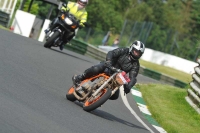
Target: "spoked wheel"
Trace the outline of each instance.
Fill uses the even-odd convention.
[[[76,98],[73,93],[75,90],[76,89],[72,86],[68,91],[66,95],[66,98],[71,101],[72,101],[72,102],[76,100]]]
[[[44,45],[45,48],[51,48],[51,47],[53,43],[55,39],[56,41],[56,38],[58,38],[60,33],[58,32],[60,31],[56,31],[47,41]]]
[[[91,97],[85,102],[83,106],[83,110],[88,111],[88,112],[93,110],[97,108],[103,104],[108,100],[111,95],[111,89],[105,88],[106,89],[101,89],[103,90],[99,92],[95,98]]]

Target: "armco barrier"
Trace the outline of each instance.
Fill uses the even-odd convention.
[[[70,44],[65,45],[67,49],[69,49],[70,50],[81,54],[90,56],[96,59],[101,61],[105,60],[106,56],[106,52],[103,51],[91,45],[76,39],[73,39],[70,43]]]
[[[102,61],[106,59],[106,52],[103,51],[97,48],[92,45],[86,43],[76,39],[73,39],[69,44],[65,45],[66,48],[70,50],[78,53],[84,55],[90,56],[98,60]],[[164,74],[162,74],[153,70],[146,68],[142,66],[141,65],[139,73],[141,74],[152,78],[166,83],[171,85],[183,88],[185,88],[188,84],[181,81],[173,78]]]
[[[152,77],[153,79],[160,80],[161,78],[161,76],[162,74],[155,71],[151,70],[147,68],[145,68],[143,74],[143,75]]]
[[[187,83],[181,81],[169,76],[155,71],[144,67],[145,66],[140,66],[140,70],[139,73],[141,74],[152,78],[163,82],[174,86],[182,88],[186,88],[188,85]]]
[[[5,27],[9,26],[8,25],[9,19],[9,14],[4,12],[0,11],[0,25],[1,25]]]
[[[200,62],[200,58],[197,62],[199,65],[199,66],[197,66],[194,68],[195,72],[196,73],[192,74],[192,78],[193,80],[194,81],[190,82],[190,86],[190,87],[192,87],[187,90],[188,94],[189,95],[185,98],[186,100],[190,105],[191,106],[200,114]]]

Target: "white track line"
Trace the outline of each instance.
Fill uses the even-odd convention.
[[[152,133],[155,133],[140,119],[140,118],[131,107],[130,104],[129,104],[127,99],[125,95],[124,94],[124,90],[123,85],[120,89],[120,93],[122,98],[122,102],[123,101],[125,105],[134,116],[144,127]]]

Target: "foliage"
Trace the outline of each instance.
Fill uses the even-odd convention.
[[[37,3],[33,3],[31,7],[30,13],[37,15],[38,13],[38,11],[39,7]],[[28,11],[29,5],[31,1],[32,0],[26,0],[26,2],[24,6],[24,10],[23,8],[24,11]]]
[[[89,24],[97,30],[100,30],[107,31],[112,29],[114,32],[118,32],[121,30],[121,26],[123,22],[123,16],[122,12],[125,11],[125,7],[127,7],[130,1],[126,0],[126,2],[119,1],[113,0],[105,1],[107,0],[100,0],[102,1],[96,0],[91,0],[87,8],[88,14],[89,14],[88,16]],[[123,2],[123,6],[118,6],[121,5],[122,5]],[[127,4],[124,4],[125,3]]]
[[[125,0],[121,1],[113,0],[105,1],[107,0],[90,0],[88,5],[86,9],[88,13],[88,20],[89,30],[81,33],[81,35],[85,35],[85,38],[81,36],[82,40],[86,40],[92,44],[99,45],[103,37],[108,31],[112,31],[112,39],[120,35],[120,41],[119,45],[125,47],[129,44],[132,40],[139,39],[145,43],[147,47],[156,50],[169,53],[177,56],[191,60],[194,60],[196,54],[198,56],[198,49],[195,47],[199,47],[200,43],[200,14],[199,9],[200,5],[200,1],[196,0],[168,0],[164,3],[163,0]],[[51,6],[51,5],[40,0],[35,0],[31,9],[31,13],[37,14],[37,17],[44,19],[48,17],[49,13],[52,8],[52,14],[50,17],[51,20],[57,16],[58,10],[56,6]],[[30,0],[27,0],[25,6],[24,10],[27,10]],[[62,0],[63,2],[67,3],[67,0]],[[130,23],[125,24],[126,20]],[[133,30],[135,24],[136,26],[135,30]],[[152,27],[151,27],[149,23],[152,23]],[[71,1],[76,2],[76,0]],[[103,35],[98,35],[101,33]],[[109,42],[110,44],[113,42]]]

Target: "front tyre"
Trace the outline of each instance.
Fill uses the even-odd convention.
[[[73,93],[75,90],[76,89],[72,86],[68,91],[66,95],[66,98],[71,101],[72,101],[72,102],[76,100],[76,98]]]
[[[111,89],[105,88],[106,89],[102,89],[99,93],[98,95],[97,93],[98,96],[94,98],[92,97],[91,97],[86,101],[85,102],[83,106],[83,110],[88,111],[88,112],[93,110],[97,108],[103,104],[110,98],[111,94]]]
[[[55,33],[48,39],[44,45],[45,48],[51,48],[52,44],[53,44],[54,40],[56,40],[57,37],[58,39],[60,32],[59,31],[55,31],[57,32],[53,32]]]

